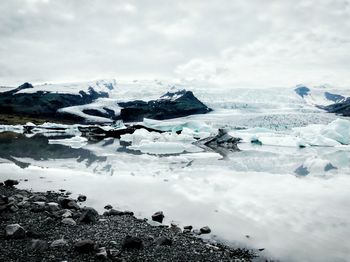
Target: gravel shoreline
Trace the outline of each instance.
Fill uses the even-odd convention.
[[[252,261],[256,256],[255,252],[247,249],[233,248],[217,243],[210,243],[198,238],[198,234],[211,232],[207,226],[196,232],[190,227],[182,229],[175,225],[167,226],[156,222],[150,223],[143,219],[138,219],[129,211],[119,211],[106,206],[106,211],[102,216],[91,208],[84,207],[84,200],[85,196],[81,196],[79,200],[69,198],[69,195],[64,192],[34,192],[16,189],[13,185],[17,183],[9,179],[0,185],[0,261],[143,261]],[[162,214],[155,214],[153,220],[162,220]]]

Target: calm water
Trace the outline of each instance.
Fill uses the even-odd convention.
[[[19,187],[37,190],[57,190],[62,188],[73,192],[73,196],[85,193],[88,197],[87,204],[101,211],[106,204],[112,204],[115,208],[133,210],[139,217],[149,217],[158,210],[165,211],[166,223],[174,222],[184,225],[190,224],[198,228],[205,225],[211,226],[213,233],[210,237],[236,245],[258,248],[265,248],[264,255],[289,261],[350,261],[350,247],[348,243],[350,232],[350,169],[350,151],[333,148],[309,148],[262,146],[243,143],[239,146],[242,151],[229,154],[225,159],[213,152],[202,152],[172,155],[153,155],[127,150],[118,139],[107,139],[100,141],[79,143],[66,145],[62,142],[49,143],[49,139],[62,139],[67,137],[48,137],[44,135],[37,135],[30,137],[12,133],[0,133],[0,180],[15,178],[30,181],[20,183]],[[322,163],[331,162],[335,168],[325,171]],[[302,172],[302,166],[307,166],[307,172]]]

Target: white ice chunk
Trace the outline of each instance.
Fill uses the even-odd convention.
[[[203,150],[191,144],[187,144],[172,142],[147,142],[143,141],[140,145],[136,146],[131,146],[128,148],[135,150],[139,150],[144,153],[155,154],[177,154],[187,152],[199,152]]]
[[[78,136],[75,136],[75,137],[64,139],[51,139],[49,140],[49,144],[59,144],[68,146],[75,149],[80,148],[86,145],[88,140],[86,138]]]

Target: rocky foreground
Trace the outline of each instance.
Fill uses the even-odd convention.
[[[210,233],[210,228],[204,227],[199,230],[192,230],[191,225],[182,229],[175,225],[167,226],[161,224],[164,217],[162,211],[153,214],[151,224],[145,219],[138,219],[134,217],[132,212],[115,210],[109,205],[105,206],[106,212],[100,216],[94,208],[83,207],[87,196],[79,196],[77,200],[71,199],[66,191],[40,193],[17,189],[13,187],[19,182],[12,180],[7,180],[0,184],[0,261],[94,261],[98,260],[125,261],[250,261],[256,256],[254,252],[246,249],[235,249],[216,243],[205,242],[197,235]]]

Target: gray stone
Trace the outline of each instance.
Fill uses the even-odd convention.
[[[64,218],[62,221],[62,223],[67,225],[74,226],[76,225],[76,222],[71,218]]]
[[[211,231],[211,229],[207,226],[200,228],[200,233],[203,234],[209,234]]]
[[[162,223],[163,219],[164,219],[164,215],[162,211],[159,211],[155,213],[152,215],[152,220],[157,222]]]
[[[22,227],[18,224],[9,224],[11,225],[7,225],[5,229],[5,235],[7,238],[16,239],[21,239],[25,237],[25,231],[23,227]]]
[[[89,239],[84,239],[86,240],[81,240],[76,242],[74,246],[75,250],[80,253],[89,253],[95,250],[95,242]]]
[[[47,242],[42,240],[35,239],[31,241],[31,245],[30,249],[33,251],[38,252],[43,252],[47,250],[48,248],[48,244]]]
[[[155,240],[155,244],[158,246],[171,246],[173,242],[172,243],[172,239],[169,238],[164,236],[162,236],[160,237]]]
[[[53,241],[50,246],[52,248],[58,248],[66,246],[68,246],[68,242],[62,238],[63,239],[58,239]]]

